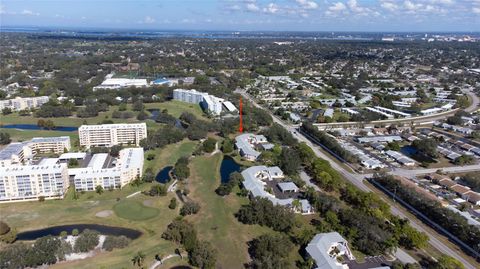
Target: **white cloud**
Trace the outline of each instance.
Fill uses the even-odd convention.
[[[153,18],[149,16],[146,16],[144,20],[145,23],[147,24],[151,24],[155,22],[156,20]]]
[[[334,4],[328,8],[329,11],[336,12],[345,10],[346,8],[345,4],[341,2],[338,2]]]
[[[480,7],[473,7],[472,10],[472,12],[476,14],[480,14]]]
[[[260,9],[257,4],[252,2],[253,3],[248,3],[246,6],[247,11],[254,12],[256,12],[260,10]]]
[[[6,11],[4,6],[0,4],[0,15],[5,14],[6,14]]]
[[[453,0],[430,0],[429,2],[433,4],[439,4],[450,5],[455,3],[455,1]]]
[[[151,17],[152,16],[147,15],[144,19],[138,22],[140,24],[152,24],[156,22],[156,19]]]
[[[384,1],[382,1],[380,5],[381,7],[385,9],[394,12],[392,11],[397,11],[399,8],[400,7],[396,4],[392,2]]]
[[[279,6],[273,3],[269,3],[263,10],[265,13],[274,14],[278,13],[280,9],[279,10]]]
[[[36,12],[34,12],[30,10],[25,9],[19,14],[29,16],[39,16],[40,14]]]
[[[316,9],[318,8],[318,4],[314,1],[304,0],[296,0],[296,1],[302,8],[307,9]]]

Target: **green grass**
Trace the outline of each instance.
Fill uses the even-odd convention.
[[[145,206],[141,202],[132,200],[124,200],[114,205],[113,209],[116,215],[120,217],[126,219],[138,221],[145,220],[153,218],[159,214],[159,210],[155,208]]]
[[[179,158],[183,156],[190,156],[195,149],[198,142],[191,141],[186,139],[176,144],[167,145],[166,147],[147,151],[144,156],[147,156],[152,153],[156,156],[153,160],[149,161],[145,159],[144,169],[152,168],[155,173],[160,170],[166,166],[170,166],[174,165]]]
[[[207,119],[200,106],[201,105],[182,102],[181,101],[171,100],[171,101],[160,103],[153,103],[145,104],[147,109],[155,109],[155,108],[163,110],[163,109],[167,109],[169,114],[170,114],[175,117],[179,117],[183,112],[188,112],[193,114],[200,118]]]
[[[59,131],[37,130],[23,130],[2,128],[1,127],[0,132],[4,132],[9,133],[13,141],[20,142],[32,139],[34,137],[44,137],[69,136],[71,140],[71,143],[77,139],[78,139],[78,132],[69,132]]]
[[[77,118],[76,116],[53,118],[47,118],[54,122],[56,126],[72,126],[77,127],[81,125],[86,121],[89,124],[97,124],[106,119],[112,120],[114,123],[131,122],[139,122],[136,117],[137,112],[133,110],[135,117],[127,119],[112,119],[112,115],[113,111],[118,110],[118,106],[110,106],[107,112],[99,112],[98,116],[90,118]],[[159,110],[167,109],[169,114],[175,117],[179,117],[184,111],[194,114],[198,117],[205,119],[207,119],[199,105],[181,102],[172,100],[167,102],[159,103],[149,103],[145,104],[145,109],[161,109]],[[25,124],[36,124],[40,118],[32,116],[21,116],[16,113],[12,113],[12,114],[0,116],[0,125],[12,124],[16,124],[20,123]],[[158,124],[151,120],[146,121],[151,126],[158,126]],[[128,103],[127,110],[131,110],[132,106]]]
[[[135,118],[138,113],[134,111],[135,117],[127,119],[115,119],[111,118],[113,111],[118,110],[118,106],[110,106],[108,111],[104,112],[100,112],[98,116],[90,118],[78,118],[75,116],[68,117],[48,118],[53,121],[56,126],[69,126],[78,127],[86,122],[88,124],[98,124],[105,120],[111,120],[115,123],[130,123],[141,122]],[[184,112],[189,112],[204,120],[210,120],[205,115],[199,105],[181,102],[172,100],[167,102],[157,103],[145,103],[145,109],[158,109],[162,110],[167,109],[169,114],[178,117]],[[14,141],[20,141],[29,139],[38,136],[43,136],[47,137],[56,136],[67,135],[73,138],[78,137],[76,132],[64,132],[40,130],[27,130],[1,129],[1,131],[9,133]],[[21,116],[17,113],[13,113],[8,115],[0,115],[0,125],[15,124],[36,124],[40,118],[32,116]],[[148,128],[157,128],[161,125],[152,120],[145,120]],[[131,110],[131,104],[127,104],[127,110]]]
[[[218,252],[217,263],[217,268],[244,268],[243,264],[249,261],[248,249],[247,242],[262,234],[272,232],[270,229],[256,225],[245,225],[237,221],[234,215],[239,209],[242,204],[248,203],[248,198],[237,196],[233,191],[229,196],[223,197],[219,196],[214,192],[220,183],[220,178],[219,169],[222,158],[222,154],[217,154],[211,157],[196,157],[192,160],[191,167],[192,176],[189,180],[188,187],[191,191],[190,197],[202,205],[198,214],[186,218],[196,226],[199,238],[211,242]]]

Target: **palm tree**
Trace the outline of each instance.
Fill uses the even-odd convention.
[[[140,267],[142,266],[145,259],[145,255],[146,256],[143,252],[139,251],[132,259],[133,265],[138,265],[136,266]]]
[[[301,204],[299,200],[298,199],[294,199],[296,200],[293,200],[292,205],[295,211],[299,211],[300,208],[301,210]]]

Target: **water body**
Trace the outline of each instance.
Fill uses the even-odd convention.
[[[55,226],[47,228],[29,231],[23,232],[17,234],[17,240],[35,240],[38,238],[50,235],[54,236],[58,236],[62,231],[66,231],[70,235],[74,229],[78,229],[80,233],[84,230],[87,229],[95,230],[104,235],[111,235],[118,236],[122,235],[127,237],[131,239],[136,239],[143,234],[139,231],[131,229],[119,227],[108,226],[96,224],[74,224],[72,225],[67,225]]]
[[[229,177],[232,172],[239,172],[241,171],[241,167],[232,157],[228,156],[224,156],[224,157],[221,164],[220,170],[221,178],[221,183],[225,183],[229,181]]]
[[[168,167],[165,167],[161,170],[158,173],[155,178],[156,181],[164,184],[170,181],[170,178],[169,173],[172,169],[174,167],[170,166],[166,166]]]
[[[151,114],[151,115],[150,119],[155,120],[159,114],[160,112],[160,110],[158,109],[148,109],[147,112],[148,110]]]
[[[77,131],[78,129],[78,127],[66,126],[56,126],[55,129],[46,129],[38,126],[34,124],[10,124],[6,125],[0,126],[0,128],[12,129],[31,130],[37,130],[56,131],[61,131],[70,132]]]

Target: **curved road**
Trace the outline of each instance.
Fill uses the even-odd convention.
[[[244,91],[237,91],[243,96],[250,101],[253,105],[266,111],[271,115],[275,123],[279,124],[289,131],[298,141],[305,142],[314,152],[317,156],[330,162],[331,166],[355,186],[366,192],[370,192],[372,191],[369,186],[365,185],[364,180],[367,175],[352,173],[347,170],[332,159],[332,157],[320,151],[316,145],[315,145],[303,135],[296,131],[295,127],[287,124],[279,119],[268,110],[256,103],[256,101],[248,94]],[[392,213],[402,218],[408,219],[413,227],[419,231],[423,232],[428,235],[430,244],[442,253],[453,257],[459,261],[468,269],[475,269],[479,267],[473,265],[467,260],[457,253],[462,250],[456,250],[451,248],[438,239],[439,235],[436,233],[432,233],[424,228],[420,225],[421,221],[415,218],[411,218],[398,209],[396,204],[394,205],[390,204]],[[465,110],[472,111],[478,107],[480,100],[475,94],[468,90],[467,94],[472,97],[472,104]],[[398,174],[403,173],[407,174],[409,170],[414,174],[416,170],[399,169],[392,171]],[[422,169],[420,173],[430,173],[430,170],[436,171],[437,169]],[[480,170],[480,165],[475,165],[475,167],[467,167],[474,170]],[[460,171],[461,167],[452,167],[452,169],[456,169]],[[442,169],[445,171],[446,168]]]

